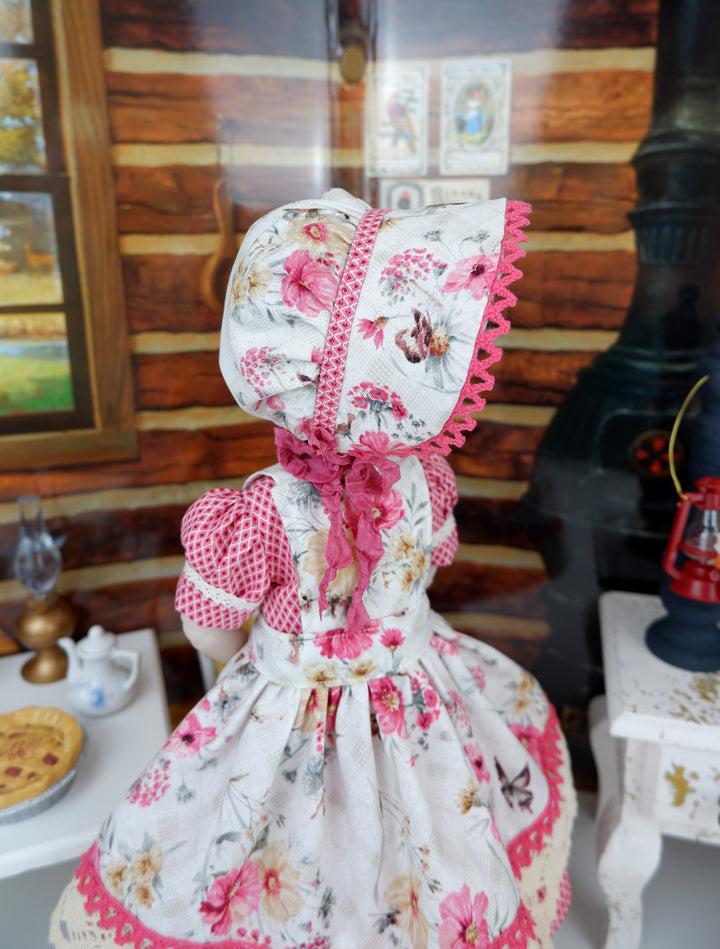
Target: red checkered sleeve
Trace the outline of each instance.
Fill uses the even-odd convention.
[[[433,532],[431,562],[432,566],[446,566],[451,564],[458,548],[458,538],[457,527],[453,513],[453,509],[458,499],[455,475],[445,457],[439,454],[434,454],[421,458],[428,486],[432,510],[432,528]]]
[[[181,538],[185,550],[186,562],[178,582],[175,604],[177,610],[204,628],[236,629],[255,611],[273,585],[287,580],[280,565],[292,564],[289,546],[270,492],[272,481],[267,478],[260,478],[241,492],[228,489],[214,489],[204,495],[188,509],[182,521]]]

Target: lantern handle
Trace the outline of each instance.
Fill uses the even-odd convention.
[[[675,445],[681,421],[689,405],[697,392],[709,379],[709,375],[705,375],[696,382],[685,398],[674,421],[668,445],[669,462],[670,472],[677,494],[683,500],[685,496],[676,472],[674,460],[674,453]]]

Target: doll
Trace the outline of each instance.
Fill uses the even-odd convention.
[[[451,563],[458,543],[453,511],[457,486],[444,455],[463,441],[493,382],[488,369],[501,355],[494,341],[509,328],[501,309],[516,302],[507,285],[515,279],[528,206],[503,200],[402,211],[374,210],[345,192],[333,189],[320,200],[295,202],[270,213],[252,225],[236,258],[227,293],[220,342],[220,370],[240,407],[275,424],[278,464],[249,478],[242,491],[212,489],[187,511],[181,527],[186,560],[175,597],[186,633],[198,648],[225,664],[215,685],[175,731],[105,823],[54,914],[53,936],[59,949],[100,944],[181,949],[204,946],[240,949],[547,949],[569,901],[566,863],[575,804],[565,745],[553,710],[534,678],[496,650],[452,629],[430,607],[426,590],[437,567]]]

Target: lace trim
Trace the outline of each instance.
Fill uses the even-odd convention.
[[[563,760],[561,749],[561,735],[559,723],[555,710],[550,705],[550,714],[539,747],[542,768],[547,778],[549,787],[549,801],[544,811],[536,821],[508,844],[507,851],[516,878],[520,878],[523,867],[529,866],[533,858],[533,854],[542,851],[544,839],[551,834],[554,824],[560,813],[560,804],[563,798],[559,787],[565,782],[559,770]]]
[[[468,371],[468,375],[456,405],[440,433],[405,452],[426,456],[438,451],[445,456],[455,447],[461,445],[476,423],[471,414],[484,409],[485,399],[479,394],[492,389],[495,379],[489,372],[491,366],[501,358],[502,350],[495,345],[495,340],[509,331],[510,323],[500,312],[507,307],[516,305],[517,299],[509,290],[508,285],[523,275],[513,263],[525,255],[525,250],[517,245],[528,240],[521,228],[528,226],[531,206],[525,202],[507,201],[505,231],[502,243],[496,278],[490,293],[486,311],[476,339],[475,354]]]
[[[240,938],[209,943],[199,943],[179,938],[166,937],[145,926],[118,901],[107,892],[100,879],[98,846],[94,844],[83,856],[76,874],[78,892],[84,897],[84,907],[87,914],[97,914],[97,926],[114,936],[114,944],[132,949],[197,949],[211,945],[213,949],[262,949],[267,945],[258,934],[257,942]],[[489,944],[488,949],[527,949],[528,943],[536,938],[534,923],[529,911],[522,902],[512,923]],[[328,949],[324,937],[320,936],[294,949]]]
[[[432,547],[437,547],[443,544],[452,534],[456,525],[455,517],[451,514],[445,521],[432,535],[431,541]]]
[[[235,596],[224,590],[208,583],[187,561],[183,569],[186,580],[206,598],[216,605],[243,612],[252,611],[257,607],[258,603],[249,601]]]
[[[340,285],[331,316],[323,356],[312,424],[334,434],[351,327],[379,228],[386,210],[374,209],[365,213],[358,224],[342,275]]]
[[[557,914],[551,926],[551,934],[553,936],[565,918],[572,902],[572,889],[567,869],[566,869],[561,880],[560,893],[557,906]]]

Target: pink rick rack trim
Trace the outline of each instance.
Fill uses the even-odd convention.
[[[99,858],[97,843],[83,855],[76,875],[79,891],[85,898],[85,909],[88,914],[97,914],[97,923],[100,928],[112,933],[115,944],[132,949],[199,949],[210,946],[214,949],[268,949],[268,941],[263,939],[260,933],[252,933],[250,939],[240,938],[202,943],[163,936],[145,926],[120,903],[107,892],[101,881],[98,868]],[[536,937],[532,916],[522,902],[512,923],[491,942],[486,949],[527,949],[528,942]],[[318,936],[308,941],[297,945],[292,949],[331,949],[324,937]]]
[[[560,788],[563,781],[559,768],[563,760],[560,748],[561,732],[555,709],[551,706],[549,716],[539,744],[539,751],[542,769],[548,780],[549,798],[548,803],[543,812],[534,823],[510,842],[506,848],[514,874],[519,879],[522,873],[522,868],[529,866],[533,858],[533,853],[540,852],[543,848],[545,838],[551,834],[554,824],[560,813],[560,804],[563,799]]]
[[[509,331],[511,323],[501,314],[504,308],[516,305],[517,299],[508,289],[508,285],[523,275],[513,263],[525,255],[525,250],[517,245],[528,239],[521,229],[529,224],[530,204],[517,201],[508,201],[506,207],[505,230],[495,280],[490,290],[489,298],[481,327],[476,338],[474,358],[469,367],[467,378],[454,409],[440,433],[408,451],[425,456],[437,452],[447,455],[453,448],[462,444],[467,434],[476,424],[471,414],[484,408],[485,400],[480,394],[493,388],[494,378],[489,371],[491,366],[501,358],[502,350],[495,345],[495,340]]]

